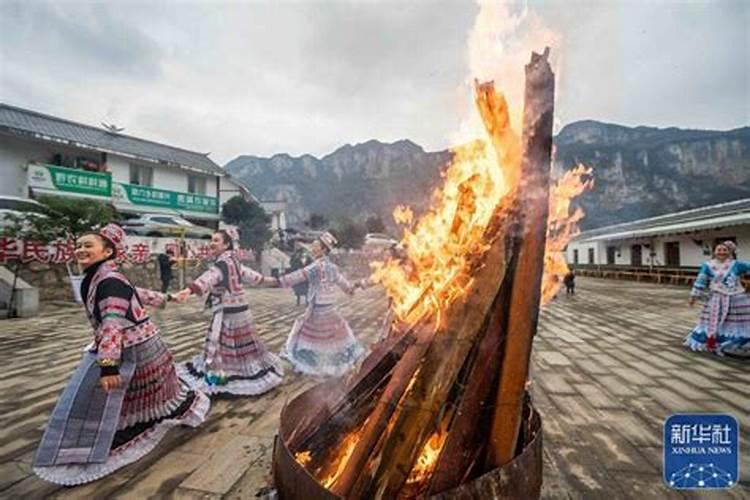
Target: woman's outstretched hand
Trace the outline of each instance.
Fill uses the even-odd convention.
[[[185,303],[192,293],[190,289],[186,288],[173,295],[175,301],[179,304]]]

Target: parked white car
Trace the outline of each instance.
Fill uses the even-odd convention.
[[[367,233],[365,237],[363,245],[363,249],[372,251],[373,250],[380,250],[384,249],[389,248],[399,243],[398,241],[385,234],[381,233]]]
[[[9,215],[13,215],[23,217],[27,217],[31,214],[38,217],[46,217],[43,206],[35,200],[11,196],[0,196],[0,231],[12,225],[12,221]]]
[[[181,237],[210,239],[214,231],[211,229],[196,225],[178,216],[163,214],[144,214],[139,217],[134,219],[130,219],[122,222],[122,226],[126,233],[136,235],[152,237]]]

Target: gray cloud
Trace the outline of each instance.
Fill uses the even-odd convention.
[[[126,127],[129,133],[199,151],[213,151],[212,157],[221,164],[242,153],[268,155],[278,152],[324,154],[346,142],[409,138],[429,149],[444,149],[457,126],[468,93],[463,84],[468,72],[466,40],[479,7],[470,1],[360,2],[326,1],[300,2],[234,2],[182,1],[140,2],[8,1],[0,2],[0,100],[91,124],[106,120]],[[529,1],[529,7],[561,34],[558,117],[563,123],[587,117],[634,125],[728,128],[749,124],[748,3],[737,1],[696,3],[621,1],[611,2]]]

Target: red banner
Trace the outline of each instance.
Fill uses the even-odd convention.
[[[0,265],[21,260],[22,263],[37,262],[42,263],[61,264],[74,261],[74,254],[75,244],[73,240],[58,240],[45,244],[39,242],[19,240],[0,236]],[[151,250],[157,246],[147,238],[128,238],[124,255],[118,256],[118,261],[139,264],[148,262],[156,252]],[[211,257],[209,243],[201,240],[185,241],[183,245],[184,251],[180,250],[181,246],[178,241],[169,242],[164,245],[165,251],[171,249],[174,255],[187,257],[189,259],[205,260]],[[252,260],[252,251],[241,249],[237,253],[240,260]]]

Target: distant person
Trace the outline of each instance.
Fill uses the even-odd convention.
[[[575,279],[576,277],[575,272],[572,268],[564,277],[563,282],[566,288],[566,295],[575,295]]]
[[[690,295],[689,306],[693,306],[697,298],[707,297],[697,325],[684,341],[684,345],[695,351],[710,351],[718,355],[733,354],[750,357],[750,297],[746,294],[741,280],[742,276],[750,274],[750,263],[737,260],[735,242],[725,241],[715,245],[713,252],[714,258],[702,264]]]
[[[302,248],[296,250],[290,261],[289,273],[293,272],[303,268],[313,262],[306,254]],[[295,285],[292,287],[296,300],[296,305],[300,306],[301,298],[304,298],[304,302],[306,306],[308,303],[307,297],[309,286],[308,282],[304,281]]]
[[[168,248],[165,252],[158,255],[157,259],[160,273],[161,284],[161,292],[166,293],[169,288],[173,276],[172,273],[172,266],[176,261],[174,254],[174,249]]]

